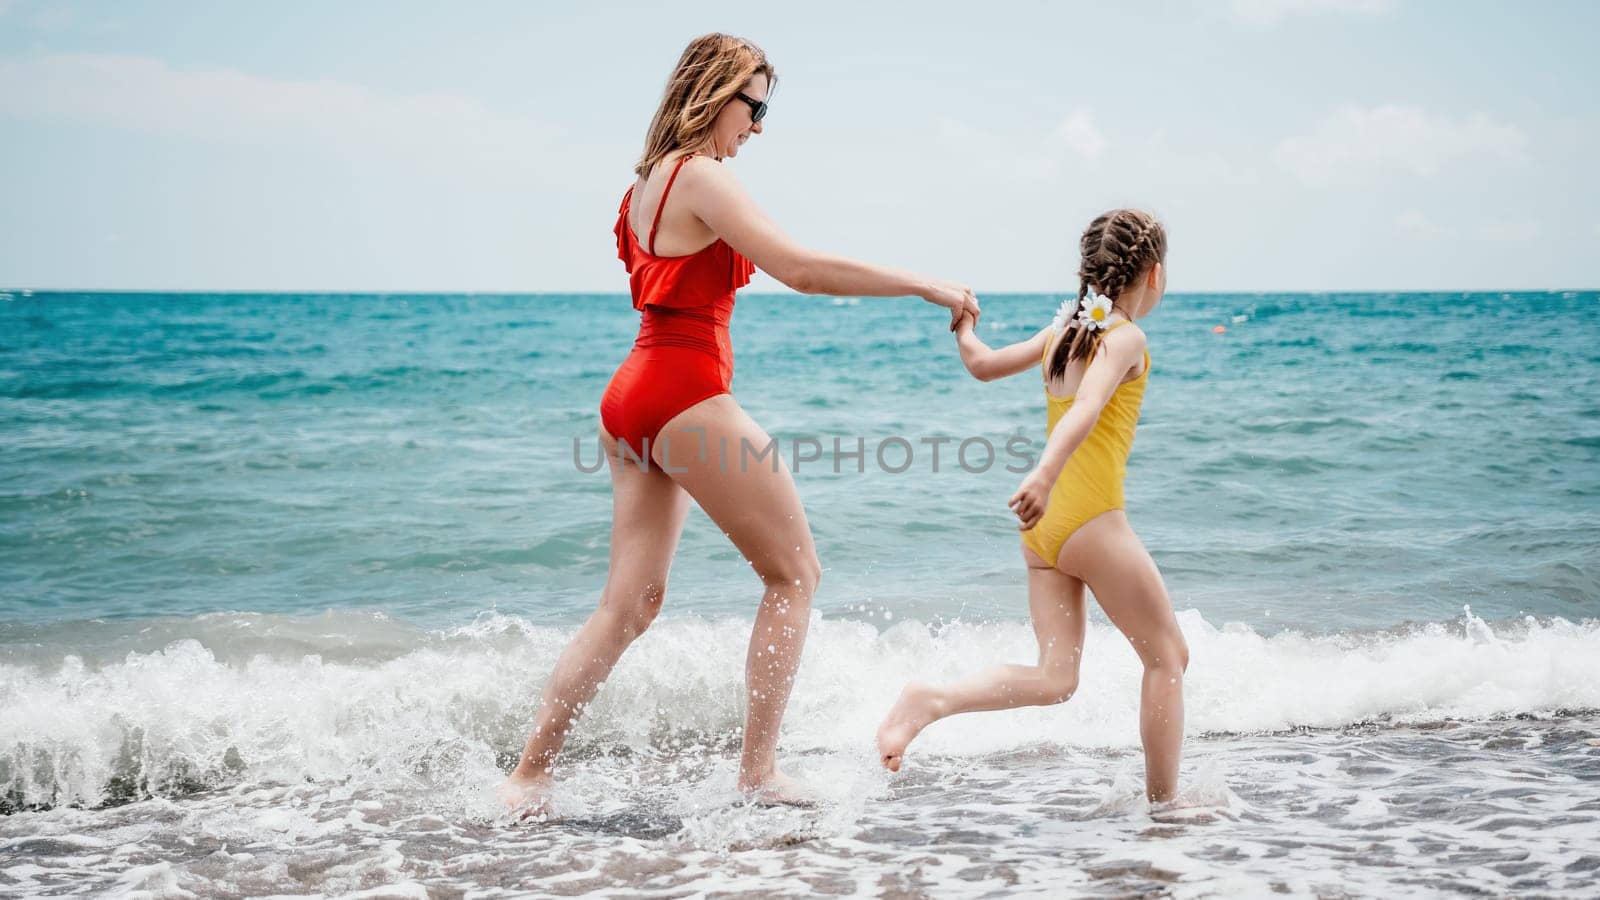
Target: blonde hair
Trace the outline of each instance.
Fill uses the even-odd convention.
[[[770,85],[775,84],[776,73],[761,49],[749,40],[713,32],[695,39],[687,46],[669,78],[661,101],[648,130],[643,154],[635,167],[636,174],[643,178],[665,157],[677,150],[697,147],[705,143],[721,110],[755,74],[765,74]]]

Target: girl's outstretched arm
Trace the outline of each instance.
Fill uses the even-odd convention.
[[[969,314],[964,314],[956,326],[958,348],[964,365],[975,378],[986,382],[1016,374],[1039,365],[1044,350],[1051,336],[1051,331],[1047,326],[1027,340],[996,349],[988,347],[974,332],[974,318]]]
[[[1073,403],[1051,433],[1036,467],[1028,474],[1008,504],[1019,518],[1023,530],[1030,528],[1044,515],[1050,491],[1067,460],[1092,430],[1102,410],[1126,374],[1141,363],[1147,339],[1138,327],[1118,329],[1104,337],[1075,392]]]

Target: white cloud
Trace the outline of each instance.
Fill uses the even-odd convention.
[[[1540,221],[1530,218],[1522,218],[1499,220],[1480,220],[1473,222],[1440,223],[1418,210],[1410,209],[1398,214],[1393,221],[1396,230],[1412,237],[1430,240],[1500,244],[1526,244],[1537,240],[1544,234]]]
[[[392,94],[333,80],[275,80],[227,69],[175,70],[162,61],[144,57],[88,54],[52,54],[29,58],[0,61],[0,112],[18,116],[68,120],[210,140],[301,144],[350,151],[404,152],[409,148],[463,152],[502,158],[525,154],[550,140],[557,133],[528,119],[500,114],[475,100],[442,93]]]
[[[1494,243],[1528,243],[1538,239],[1543,231],[1537,221],[1527,219],[1506,221],[1493,221],[1485,223],[1477,229],[1475,236],[1481,240]]]
[[[1257,160],[1245,154],[1230,152],[1225,148],[1208,143],[1194,141],[1191,136],[1182,133],[1176,142],[1165,127],[1157,127],[1147,135],[1127,141],[1128,149],[1123,158],[1142,184],[1160,177],[1171,184],[1222,186],[1241,188],[1257,185],[1262,181]]]
[[[1235,19],[1248,24],[1258,26],[1272,26],[1292,16],[1329,14],[1366,16],[1371,17],[1387,14],[1393,7],[1391,0],[1232,0],[1230,8]]]
[[[1444,234],[1444,229],[1423,213],[1416,210],[1407,210],[1397,215],[1394,222],[1396,228],[1404,233],[1425,238],[1433,238]]]
[[[939,125],[941,137],[960,152],[975,159],[984,167],[1002,174],[1027,180],[1056,180],[1075,162],[1070,157],[1078,157],[1077,163],[1093,161],[1104,153],[1108,143],[1089,110],[1079,109],[1067,116],[1048,134],[1015,138],[991,134],[961,121],[949,118],[941,119]]]
[[[1091,114],[1086,110],[1078,110],[1073,113],[1058,126],[1055,135],[1060,142],[1086,159],[1096,158],[1104,151],[1106,144],[1105,138],[1096,125]]]
[[[1522,131],[1513,125],[1500,123],[1480,112],[1459,121],[1411,107],[1389,105],[1373,108],[1346,107],[1325,118],[1308,134],[1286,138],[1275,148],[1278,163],[1309,184],[1357,180],[1378,172],[1396,170],[1429,177],[1457,158],[1476,156],[1519,158],[1528,142]]]

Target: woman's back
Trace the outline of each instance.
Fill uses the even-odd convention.
[[[678,182],[679,176],[696,165],[713,164],[710,160],[698,159],[691,153],[661,160],[647,176],[638,179],[630,192],[634,202],[628,223],[638,243],[654,255],[665,258],[690,256],[705,249],[719,240],[718,236],[692,213],[685,200],[686,188]],[[677,191],[678,203],[668,200]]]

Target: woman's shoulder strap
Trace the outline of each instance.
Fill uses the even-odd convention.
[[[663,191],[648,237],[650,254],[655,256],[654,243],[656,234],[667,200],[676,178],[687,160],[695,154],[686,154],[678,159]]]

